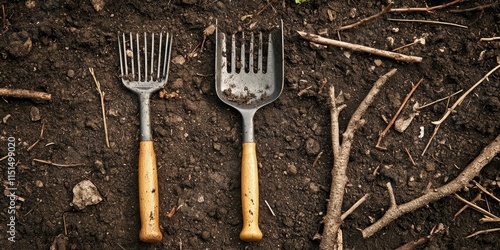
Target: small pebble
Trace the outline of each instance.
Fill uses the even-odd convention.
[[[177,56],[172,59],[172,63],[179,65],[183,65],[185,62],[186,61],[184,57],[180,55]]]
[[[174,88],[174,90],[181,89],[183,87],[183,83],[184,83],[182,78],[178,78],[175,80],[174,81],[171,86],[173,90]]]
[[[317,193],[321,190],[320,189],[319,185],[315,184],[317,183],[311,182],[309,184],[309,188],[313,193]]]
[[[31,121],[36,122],[34,121],[39,121],[41,119],[41,115],[39,110],[38,108],[33,106],[32,108],[31,106],[30,113],[30,117]]]
[[[204,196],[202,195],[200,195],[197,200],[198,203],[204,203],[205,199],[204,201]]]
[[[201,237],[204,241],[208,241],[210,238],[211,237],[210,232],[207,231],[203,231],[201,235]]]
[[[297,173],[297,169],[295,165],[291,164],[289,165],[288,165],[287,169],[287,173],[291,174],[292,175],[296,175]]]
[[[70,68],[67,72],[67,76],[70,78],[74,78],[75,75],[75,71],[71,69]]]
[[[40,188],[44,186],[44,183],[42,181],[38,180],[35,181],[36,186]]]
[[[307,154],[312,156],[313,155],[317,155],[320,151],[321,150],[320,145],[317,141],[311,138],[308,138],[305,145],[306,152]]]

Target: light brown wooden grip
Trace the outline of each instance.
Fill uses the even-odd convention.
[[[263,236],[258,224],[259,208],[259,198],[258,175],[258,170],[256,154],[256,143],[243,143],[241,174],[241,194],[242,204],[243,226],[242,230],[240,234],[240,239],[248,242],[261,240]]]
[[[153,141],[140,141],[139,164],[138,174],[139,190],[139,201],[141,224],[141,228],[139,236],[140,240],[144,242],[155,243],[162,240],[162,234],[159,227],[159,203],[156,159],[154,151]]]

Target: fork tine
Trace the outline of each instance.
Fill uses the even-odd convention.
[[[140,34],[136,33],[136,46],[137,66],[138,70],[137,79],[139,82],[141,79],[141,71],[140,54],[140,48],[139,35]]]
[[[217,48],[219,48],[218,46],[219,46],[218,44],[220,44],[220,49],[221,50],[218,54],[223,55],[219,57],[221,61],[217,64],[219,64],[221,68],[220,67],[221,72],[225,72],[226,73],[228,69],[228,63],[227,65],[228,59],[226,58],[230,55],[227,54],[226,36],[224,33],[217,31],[217,36],[220,36],[220,40],[218,37],[217,39]]]
[[[263,73],[263,67],[262,69],[263,59],[262,42],[262,32],[259,32],[259,36],[258,53],[258,59],[257,57],[258,62],[258,66],[257,70],[259,73],[259,71]]]
[[[267,61],[267,65],[266,67],[268,71],[275,63],[274,49],[272,41],[273,41],[272,37],[272,33],[270,34],[269,35],[268,48]]]
[[[120,35],[118,34],[117,36],[119,52],[120,64],[120,73],[123,78],[123,55],[121,45],[120,39]]]
[[[151,36],[152,36],[151,51],[151,58],[150,73],[149,77],[151,78],[151,81],[153,81],[153,73],[154,65],[153,67],[154,57],[154,33],[152,33]]]
[[[254,35],[255,34],[251,33],[251,38],[249,48],[249,73],[254,73],[254,57],[253,53],[254,49]]]
[[[232,34],[232,38],[231,55],[231,73],[236,73],[236,39],[235,34]]]
[[[169,33],[166,34],[165,49],[164,56],[163,61],[164,59],[163,69],[163,73],[162,78],[165,78],[165,80],[167,76],[167,72],[169,69],[169,65],[170,61],[169,59],[171,54],[172,38],[169,34]]]
[[[159,80],[160,78],[160,68],[161,60],[162,44],[162,34],[164,33],[160,33],[159,49],[158,56],[157,77],[156,79]]]
[[[124,55],[123,54],[124,62],[124,66],[123,64],[125,71],[125,75],[128,75],[127,57],[126,52],[126,43],[125,34],[123,33],[122,35]],[[123,72],[122,73],[123,75]]]
[[[245,71],[245,43],[244,32],[242,32],[242,38],[241,51],[241,55],[240,59],[241,65],[240,72]]]
[[[135,79],[135,72],[134,61],[134,57],[133,59],[134,55],[133,44],[132,33],[129,33],[130,49],[132,57],[131,60],[131,66],[132,74],[132,78]]]
[[[147,36],[146,32],[144,32],[144,55],[145,57],[144,62],[145,68],[145,72],[143,73],[145,73],[144,77],[145,75],[144,81],[148,81],[148,61],[147,52],[148,54],[147,49],[147,40],[146,36]]]

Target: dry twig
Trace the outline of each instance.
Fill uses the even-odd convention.
[[[481,234],[493,232],[500,231],[500,228],[493,228],[491,229],[481,230],[474,233],[470,235],[465,237],[467,239]]]
[[[454,1],[444,4],[436,6],[431,7],[425,6],[427,7],[406,8],[394,8],[390,11],[393,12],[430,12],[436,10],[445,8],[461,2],[464,0],[454,0]]]
[[[43,138],[44,131],[45,125],[45,120],[43,120],[42,123],[40,134],[38,138],[31,146],[27,148],[27,152],[31,151],[33,147],[37,145]]]
[[[425,236],[413,241],[407,243],[397,248],[396,250],[410,250],[414,249],[418,246],[426,243],[433,237],[438,233],[444,231],[444,226],[443,224],[439,224],[439,225],[433,227],[429,235]]]
[[[33,159],[34,162],[38,162],[41,163],[58,167],[74,167],[87,165],[85,163],[67,164],[60,164],[52,162],[53,161],[38,159]]]
[[[500,68],[500,64],[498,65],[490,71],[482,78],[470,88],[453,104],[451,108],[449,108],[440,120],[432,122],[434,125],[438,125],[442,123],[451,113],[458,105],[460,105],[470,92],[471,92],[480,84],[486,79],[493,73],[498,69]]]
[[[421,106],[416,107],[416,110],[420,110],[421,109],[432,105],[445,100],[450,99],[448,98],[452,97],[457,94],[461,93],[464,90],[460,90],[450,95],[439,99],[431,102],[432,103],[425,104]]]
[[[419,63],[422,61],[422,57],[410,56],[394,52],[376,49],[371,47],[355,44],[345,42],[327,38],[321,36],[300,31],[297,31],[300,36],[304,39],[313,42],[326,45],[330,45],[362,52],[368,53],[376,55],[383,57],[390,58],[398,61],[409,62],[415,62]]]
[[[5,97],[27,98],[37,101],[47,101],[51,100],[51,94],[43,92],[29,90],[21,89],[16,89],[0,88],[0,96]]]
[[[437,21],[429,20],[425,20],[407,19],[394,19],[388,18],[387,20],[391,21],[402,22],[411,22],[424,23],[435,24],[444,25],[453,26],[461,28],[468,29],[468,27],[466,26],[453,23]]]
[[[391,1],[382,11],[376,14],[363,19],[355,23],[349,25],[343,26],[339,28],[339,31],[347,30],[364,23],[379,17],[389,12],[394,5],[395,4]]]
[[[460,190],[476,176],[477,176],[484,166],[486,166],[500,151],[500,133],[490,144],[486,146],[478,156],[453,180],[447,184],[435,189],[430,192],[404,204],[398,206],[395,202],[392,187],[389,188],[390,184],[388,182],[388,190],[391,197],[391,204],[389,208],[383,216],[383,217],[370,226],[362,230],[362,234],[364,238],[368,238],[393,221],[401,216],[417,209],[425,206],[440,199],[448,196]]]
[[[324,229],[320,246],[320,249],[324,250],[339,249],[338,243],[340,239],[338,237],[339,230],[342,223],[342,206],[345,189],[347,182],[347,177],[346,172],[351,148],[355,132],[359,128],[366,122],[362,118],[362,116],[371,104],[382,87],[386,83],[388,79],[396,73],[397,69],[392,69],[376,81],[369,92],[353,114],[344,133],[342,135],[342,145],[340,141],[339,114],[346,107],[345,103],[337,107],[335,92],[333,86],[330,90],[331,114],[331,126],[332,144],[334,159],[334,165],[331,172],[332,176],[332,180],[327,211],[324,220]]]
[[[485,9],[496,6],[496,5],[500,4],[500,2],[494,2],[494,3],[478,6],[472,8],[456,10],[452,10],[449,12],[458,13],[474,11],[483,11]]]
[[[348,210],[342,214],[341,218],[342,222],[344,220],[353,212],[364,202],[366,201],[366,200],[369,196],[369,194],[366,194],[361,198],[354,204]]]
[[[500,37],[493,37],[489,38],[481,38],[480,41],[489,41],[500,40]]]
[[[477,182],[474,180],[473,179],[474,184],[483,192],[488,195],[495,200],[500,203],[500,199],[498,198],[481,185]]]
[[[453,220],[460,214],[464,211],[470,206],[466,204],[458,211],[457,212],[453,217]],[[474,203],[480,200],[481,200],[481,193],[480,193],[469,202]]]
[[[455,192],[454,196],[461,201],[468,205],[468,206],[490,218],[499,219],[500,219],[500,218],[484,209],[473,203],[463,198],[457,194]]]
[[[500,222],[500,218],[495,218],[485,217],[479,220],[481,221],[479,222],[484,223],[488,223],[492,222],[496,223]]]
[[[104,129],[105,133],[105,139],[106,145],[108,148],[110,147],[108,134],[107,123],[106,117],[104,100],[105,94],[101,89],[101,85],[99,81],[96,78],[95,73],[94,75],[94,70],[93,68],[89,68],[89,71],[92,76],[96,86],[96,90],[98,91],[100,98],[101,108],[103,120]]]
[[[416,90],[423,80],[423,77],[418,83],[414,85],[410,91],[406,96],[404,100],[396,113],[391,120],[387,125],[385,129],[379,134],[379,138],[376,145],[376,148],[383,149],[385,149],[385,147],[382,147],[380,144],[383,138],[392,126],[396,120],[402,110],[405,106],[409,99],[412,95],[415,90]]]

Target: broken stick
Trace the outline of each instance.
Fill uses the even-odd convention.
[[[338,233],[342,222],[342,210],[343,198],[345,193],[345,189],[348,179],[346,173],[347,167],[349,160],[349,156],[354,137],[355,131],[361,127],[365,122],[362,118],[362,116],[373,101],[380,90],[390,77],[396,73],[397,69],[392,69],[376,81],[369,92],[353,114],[344,133],[342,135],[342,145],[340,141],[339,114],[346,106],[345,104],[337,106],[335,92],[333,86],[330,90],[331,112],[331,124],[332,144],[334,159],[334,164],[331,172],[332,176],[332,181],[330,189],[329,200],[326,214],[324,218],[324,228],[320,248],[322,250],[338,249]]]
[[[385,149],[385,147],[382,147],[380,144],[382,140],[386,133],[387,133],[394,123],[402,110],[405,106],[409,99],[412,95],[415,90],[416,90],[423,80],[423,78],[416,84],[415,84],[407,95],[399,108],[394,116],[383,131],[379,134],[379,138],[376,145],[376,148],[383,149]]]
[[[419,63],[422,61],[422,57],[410,56],[394,52],[382,50],[366,46],[355,44],[345,42],[323,37],[313,34],[308,33],[301,31],[297,31],[300,36],[304,39],[312,42],[326,45],[330,45],[339,47],[372,54],[377,55],[383,57],[390,58],[398,61],[409,62],[415,62]]]
[[[364,238],[368,238],[393,221],[403,215],[425,206],[440,199],[448,196],[460,190],[476,176],[477,176],[484,166],[485,167],[500,151],[500,133],[490,144],[485,147],[482,151],[458,176],[452,181],[445,185],[433,190],[426,194],[406,203],[399,205],[391,198],[391,205],[384,215],[372,225],[362,230],[362,234]],[[391,186],[388,182],[388,191],[390,196],[395,197]]]
[[[96,86],[96,90],[98,91],[100,97],[101,109],[102,113],[104,130],[105,134],[105,139],[106,145],[108,148],[110,147],[109,140],[107,125],[106,115],[105,108],[104,100],[105,96],[105,92],[102,91],[100,82],[97,80],[93,68],[89,68],[89,72],[90,72],[92,76]]]
[[[394,2],[391,1],[382,11],[376,14],[363,19],[355,23],[348,25],[340,27],[339,30],[340,31],[346,30],[352,28],[361,24],[369,21],[385,14],[386,13],[388,13],[394,5]]]
[[[37,101],[47,101],[51,100],[51,94],[44,92],[35,91],[31,90],[20,89],[16,89],[0,88],[0,96],[5,97],[9,97],[24,98],[31,99]]]

